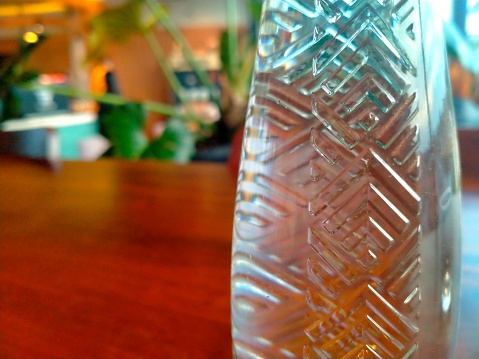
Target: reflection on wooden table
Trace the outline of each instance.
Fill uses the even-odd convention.
[[[61,173],[56,173],[36,162],[2,157],[0,164],[0,358],[231,358],[229,278],[232,225],[236,180],[226,165],[198,163],[181,166],[156,162],[127,162],[104,160],[91,163],[65,162]],[[468,181],[464,193],[464,238],[462,310],[457,359],[479,358],[478,332],[479,262],[478,236],[479,187],[474,180]]]

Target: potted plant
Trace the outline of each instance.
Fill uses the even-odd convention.
[[[153,0],[131,0],[119,6],[107,9],[92,19],[89,41],[89,61],[102,58],[106,44],[126,42],[133,34],[139,34],[144,38],[157,62],[178,102],[177,108],[184,115],[170,118],[166,123],[166,132],[173,121],[179,129],[181,120],[192,135],[196,148],[213,143],[218,139],[229,141],[236,129],[242,125],[245,115],[255,51],[255,30],[239,34],[235,0],[227,0],[227,27],[220,39],[221,77],[221,96],[196,57],[182,34],[169,15],[164,6]],[[155,34],[158,27],[166,32],[181,51],[189,67],[196,75],[198,79],[209,94],[208,100],[222,118],[218,123],[213,111],[200,111],[183,96],[185,91]],[[126,138],[140,137],[137,131],[141,131],[145,121],[137,121],[143,125],[125,127],[120,131],[121,124],[114,121],[105,119],[105,125],[108,135],[117,146],[125,142]],[[261,1],[250,0],[249,5],[253,19],[259,19],[261,8]],[[115,109],[114,117],[118,117],[121,110]],[[120,134],[122,138],[111,138]],[[151,155],[151,150],[143,153]],[[142,111],[134,111],[138,114]]]

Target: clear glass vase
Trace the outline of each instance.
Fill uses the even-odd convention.
[[[231,285],[233,350],[235,358],[419,358],[451,358],[455,339],[459,283],[460,203],[460,185],[457,142],[441,23],[433,11],[434,1],[402,0],[266,0],[263,8],[255,70],[245,128],[235,211]]]

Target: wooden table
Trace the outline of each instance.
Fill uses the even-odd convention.
[[[211,164],[197,164],[179,166],[149,162],[140,163],[105,161],[90,163],[65,163],[62,173],[56,173],[44,166],[2,159],[0,169],[1,221],[0,266],[0,358],[226,358],[231,356],[229,297],[229,276],[235,180],[227,167]]]
[[[198,163],[181,166],[156,162],[125,162],[106,160],[89,163],[64,163],[62,172],[53,172],[47,166],[31,161],[2,158],[0,162],[0,213],[1,219],[0,262],[0,358],[231,358],[229,279],[232,225],[236,180],[226,165]],[[478,240],[479,196],[475,181],[471,181],[465,194],[464,209],[468,221],[465,226],[467,254],[464,282],[467,286],[462,294],[463,311],[459,340],[460,359],[479,358],[478,332],[479,262]]]

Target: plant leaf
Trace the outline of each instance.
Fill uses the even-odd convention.
[[[220,39],[220,57],[222,65],[222,69],[223,73],[225,73],[230,83],[234,82],[234,70],[231,65],[230,56],[230,52],[229,50],[230,44],[228,40],[229,38],[227,30],[226,32],[222,32]]]
[[[88,42],[89,52],[87,57],[87,61],[91,61],[100,58],[104,52],[104,48],[109,42],[118,43],[125,42],[131,35],[145,31],[148,26],[143,20],[143,13],[144,1],[140,0],[132,0],[121,5],[104,11],[93,18],[90,23],[91,28],[91,32],[88,38]]]
[[[233,72],[238,66],[239,62],[240,62],[238,58],[239,54],[238,24],[237,7],[236,0],[226,0],[227,20],[228,25],[227,26],[228,48],[229,54],[229,59],[230,67]]]
[[[32,82],[37,80],[39,76],[38,72],[36,71],[27,70],[27,71],[22,72],[17,78],[17,85],[22,86],[28,86],[28,84]]]
[[[146,159],[151,158],[163,160],[171,160],[178,163],[186,163],[190,161],[195,152],[195,139],[193,134],[188,129],[184,121],[177,119],[172,119],[167,122],[166,127],[162,135],[150,143],[143,153],[141,157]]]
[[[130,159],[138,159],[146,146],[148,141],[144,133],[144,125],[146,121],[144,107],[140,104],[131,102],[124,105],[115,106],[115,108],[99,120],[103,122],[106,132],[113,147],[113,154],[118,157]]]
[[[17,89],[13,86],[8,88],[3,98],[0,99],[3,103],[3,108],[0,112],[0,122],[6,120],[14,118],[18,118],[22,116],[22,102],[21,97]]]
[[[248,5],[249,5],[250,12],[252,17],[255,22],[259,23],[261,16],[263,1],[259,0],[250,0]]]
[[[192,69],[196,74],[201,83],[208,89],[212,101],[219,106],[220,102],[216,88],[211,81],[208,75],[201,65],[199,61],[195,56],[188,43],[181,32],[172,20],[163,6],[154,0],[144,0],[148,5],[158,24],[162,26],[171,37],[175,43],[179,46],[186,60]]]
[[[26,63],[32,52],[47,38],[43,35],[39,35],[37,43],[27,43],[23,41],[20,41],[20,47],[17,53],[10,57],[6,60],[1,62],[0,67],[0,99],[6,96],[12,86],[19,85],[25,85],[35,79],[39,74],[33,71],[28,71],[24,69]]]

